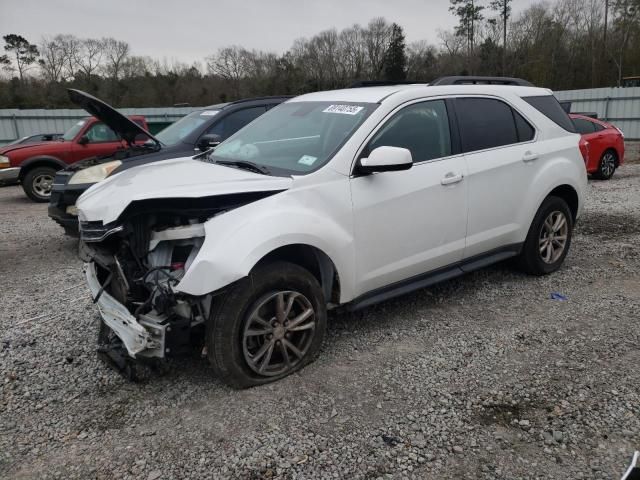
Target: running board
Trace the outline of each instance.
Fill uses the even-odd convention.
[[[487,253],[472,257],[461,262],[413,277],[409,279],[363,294],[344,306],[347,311],[356,311],[387,300],[410,293],[416,290],[428,287],[441,282],[446,281],[518,255],[522,248],[522,244],[518,243],[497,249]]]

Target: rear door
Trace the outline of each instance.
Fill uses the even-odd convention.
[[[534,127],[523,115],[501,99],[488,97],[462,97],[455,100],[457,118],[460,131],[462,149],[466,161],[468,198],[469,205],[466,246],[464,256],[468,258],[521,242],[521,232],[529,226],[522,225],[525,193],[528,189],[538,163],[543,155],[536,150]]]

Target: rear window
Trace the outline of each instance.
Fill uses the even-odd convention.
[[[567,131],[573,133],[577,133],[573,123],[556,98],[551,95],[541,96],[523,97],[523,99],[555,123]]]
[[[595,132],[594,123],[583,119],[577,118],[573,118],[573,122],[579,134],[587,134]]]

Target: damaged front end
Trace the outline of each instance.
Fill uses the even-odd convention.
[[[176,199],[146,200],[131,204],[115,223],[105,224],[99,221],[80,221],[80,256],[85,262],[85,274],[94,302],[98,307],[104,323],[99,338],[99,352],[123,370],[126,364],[133,360],[156,359],[187,352],[203,346],[205,323],[209,317],[213,294],[194,296],[179,292],[175,288],[194,261],[205,239],[204,221],[272,193],[237,194],[200,199]]]

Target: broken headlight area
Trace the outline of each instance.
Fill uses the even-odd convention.
[[[93,298],[99,309],[106,329],[101,327],[99,351],[123,369],[130,359],[159,358],[187,352],[203,344],[205,320],[209,314],[211,296],[194,297],[176,291],[175,287],[190,267],[204,241],[205,229],[199,219],[154,215],[139,220],[134,219],[119,225],[108,225],[101,228],[97,225],[81,225],[82,238],[80,255],[86,261],[85,272]]]

